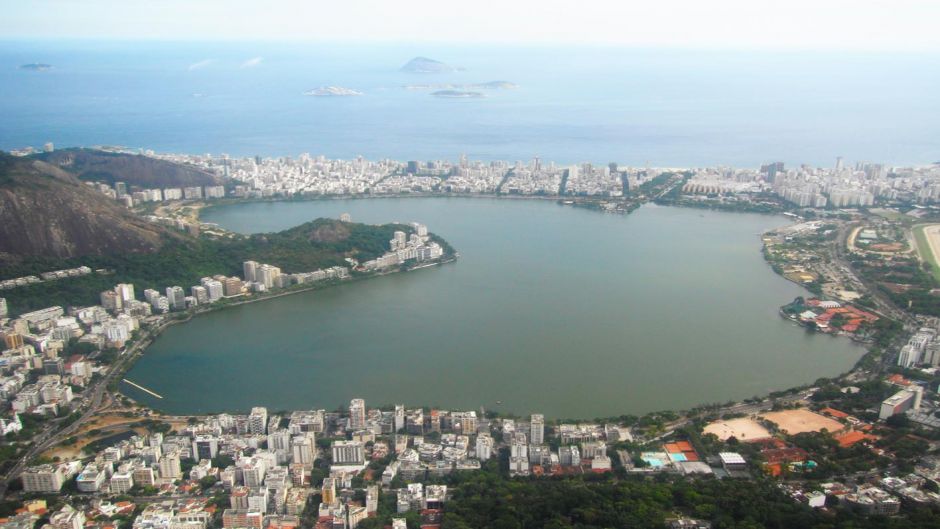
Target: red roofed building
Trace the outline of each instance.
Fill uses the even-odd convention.
[[[843,419],[849,416],[847,413],[840,411],[830,407],[828,407],[821,410],[821,412],[835,418]]]
[[[835,436],[835,439],[842,448],[847,448],[864,441],[869,440],[873,441],[878,439],[878,437],[873,435],[864,433],[856,430],[849,430],[849,431]]]

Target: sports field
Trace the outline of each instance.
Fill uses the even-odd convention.
[[[777,425],[780,430],[790,435],[808,432],[818,432],[826,428],[832,434],[845,428],[844,424],[806,409],[797,409],[766,413],[761,417]]]
[[[751,441],[769,438],[771,437],[770,432],[755,420],[748,418],[738,418],[735,419],[716,421],[707,425],[704,429],[704,433],[710,433],[716,435],[720,440],[724,441],[733,436],[740,441]]]

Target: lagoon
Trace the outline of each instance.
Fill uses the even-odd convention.
[[[202,219],[242,233],[278,231],[318,217],[337,217],[346,211],[358,222],[420,221],[449,241],[461,254],[457,263],[350,283],[202,315],[161,335],[132,369],[128,378],[166,397],[160,401],[124,384],[122,391],[146,404],[176,414],[247,410],[258,404],[273,409],[337,408],[360,396],[371,406],[399,403],[457,409],[489,409],[522,414],[540,412],[555,418],[587,418],[684,408],[751,397],[848,371],[865,351],[846,339],[808,333],[777,315],[778,307],[806,291],[776,275],[762,259],[759,233],[789,222],[784,217],[705,211],[647,205],[625,217],[562,206],[552,201],[475,198],[390,198],[376,199],[245,203],[206,209]]]

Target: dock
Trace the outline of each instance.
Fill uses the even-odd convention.
[[[159,399],[163,399],[162,396],[148,389],[129,380],[125,378],[122,381],[132,386],[153,396]]]

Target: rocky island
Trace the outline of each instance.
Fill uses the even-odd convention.
[[[43,63],[30,63],[19,66],[19,69],[23,70],[36,71],[46,71],[52,69],[52,65]]]
[[[491,82],[466,84],[446,83],[414,84],[403,85],[403,87],[408,90],[487,90],[514,89],[519,88],[517,84],[506,81],[489,81]]]
[[[462,68],[458,68],[436,60],[420,56],[412,59],[401,68],[401,71],[409,73],[449,73],[462,70]]]
[[[461,90],[441,90],[430,93],[432,95],[441,98],[453,98],[457,99],[468,98],[482,98],[486,96],[482,92]]]
[[[303,92],[307,96],[332,97],[338,97],[359,96],[363,95],[363,92],[353,89],[335,86],[325,86]]]

